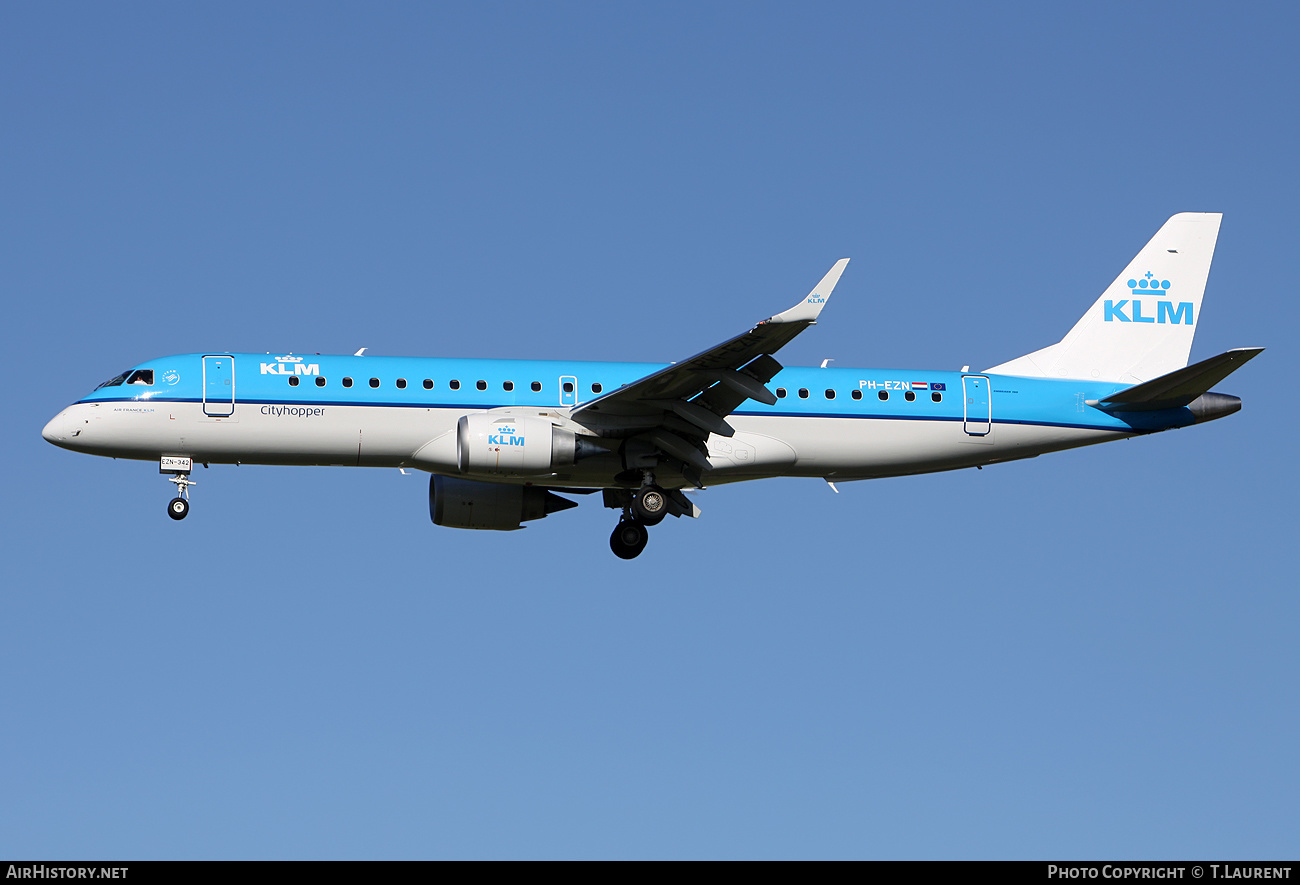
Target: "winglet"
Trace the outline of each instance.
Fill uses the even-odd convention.
[[[770,318],[764,322],[773,323],[814,322],[820,313],[830,296],[849,260],[845,258],[838,261],[834,265],[803,301],[791,308]]]

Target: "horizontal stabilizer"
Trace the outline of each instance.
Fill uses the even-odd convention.
[[[1265,348],[1237,348],[1115,393],[1099,401],[1089,401],[1089,404],[1108,411],[1128,411],[1179,408],[1188,405],[1258,354]]]

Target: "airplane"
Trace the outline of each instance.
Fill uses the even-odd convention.
[[[1059,342],[980,372],[781,366],[774,354],[818,319],[849,260],[841,258],[800,303],[695,356],[671,364],[366,356],[202,352],[149,360],[111,378],[59,413],[42,429],[45,440],[75,452],[155,462],[177,489],[166,510],[177,521],[188,515],[194,464],[345,465],[428,471],[430,517],[436,525],[475,530],[518,530],[525,523],[578,505],[569,495],[601,493],[604,505],[621,513],[609,543],[615,556],[632,560],[644,550],[650,528],[668,517],[699,517],[700,509],[684,492],[726,483],[782,476],[818,477],[830,483],[979,467],[1211,421],[1240,410],[1240,398],[1210,390],[1264,348],[1237,348],[1191,365],[1187,364],[1222,217],[1216,213],[1183,213],[1172,216]]]

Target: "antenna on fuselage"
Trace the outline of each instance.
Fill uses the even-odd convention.
[[[361,347],[353,356],[360,356],[364,355],[364,352],[369,348],[365,347]]]

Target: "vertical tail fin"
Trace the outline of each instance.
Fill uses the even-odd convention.
[[[1181,213],[1171,217],[1059,343],[986,370],[990,373],[1039,377],[1083,378],[1136,384],[1166,374],[1187,365],[1222,216],[1218,213]]]

